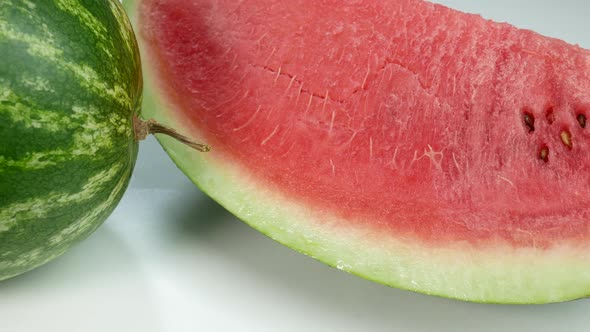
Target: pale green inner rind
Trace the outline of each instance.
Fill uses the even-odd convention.
[[[360,227],[363,223],[350,220],[341,220],[329,211],[318,211],[267,186],[260,180],[252,177],[250,172],[226,156],[216,153],[215,146],[209,154],[199,153],[167,137],[158,137],[162,145],[177,165],[198,186],[211,197],[254,228],[285,245],[337,268],[383,284],[424,293],[470,301],[492,303],[544,303],[566,301],[590,295],[590,251],[586,248],[570,247],[567,243],[549,250],[530,248],[515,248],[499,239],[495,244],[477,248],[465,243],[452,243],[445,247],[428,246],[409,238],[397,238],[391,234],[384,234],[375,229]],[[151,117],[181,130],[190,130],[194,137],[199,137],[198,131],[185,127],[174,107],[158,96],[152,80],[154,73],[149,71],[148,59],[143,52],[145,85],[144,116]],[[130,12],[134,14],[134,1],[125,0]]]

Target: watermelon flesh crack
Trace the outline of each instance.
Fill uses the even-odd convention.
[[[277,240],[332,265],[382,283],[413,290],[472,301],[525,303],[561,301],[590,294],[589,240],[590,236],[590,160],[587,155],[589,134],[584,122],[590,107],[590,52],[577,46],[419,0],[359,1],[354,2],[297,0],[218,1],[210,0],[141,0],[137,24],[153,90],[161,110],[146,110],[148,114],[182,127],[214,146],[212,156],[199,156],[163,138],[162,143],[176,162],[202,189],[248,223]]]

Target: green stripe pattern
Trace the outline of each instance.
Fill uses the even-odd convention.
[[[59,256],[75,243],[91,234],[110,214],[120,200],[127,186],[137,155],[137,144],[134,140],[132,118],[140,111],[142,82],[139,55],[134,35],[126,15],[117,0],[0,0],[0,280],[20,274]]]

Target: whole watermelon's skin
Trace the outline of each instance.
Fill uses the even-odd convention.
[[[126,0],[138,33],[146,84],[144,114],[206,141],[214,147],[213,154],[198,154],[166,137],[159,140],[177,165],[205,192],[245,222],[279,242],[337,268],[390,286],[468,301],[504,303],[549,303],[590,296],[590,130],[585,123],[590,113],[590,51],[507,24],[498,23],[421,0],[136,0]]]
[[[139,112],[142,84],[140,61],[135,38],[127,17],[118,0],[0,0],[0,280],[20,274],[50,261],[93,232],[109,216],[120,200],[128,184],[136,159],[138,147],[133,130],[133,116]]]

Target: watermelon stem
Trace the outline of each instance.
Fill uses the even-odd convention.
[[[155,119],[144,120],[138,117],[139,116],[134,116],[133,120],[133,124],[135,135],[136,141],[140,141],[145,139],[151,134],[163,134],[169,136],[186,145],[192,147],[192,148],[201,152],[209,152],[212,148],[208,145],[196,142],[185,136],[179,133],[175,130],[171,128],[159,123]]]

